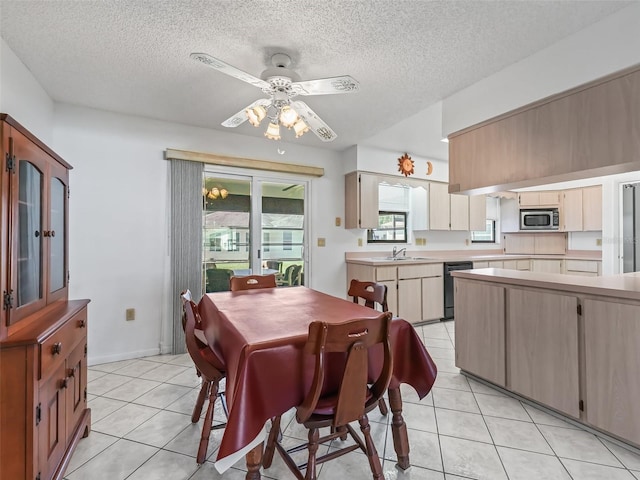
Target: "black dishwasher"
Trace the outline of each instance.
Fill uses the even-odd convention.
[[[473,268],[472,262],[445,262],[443,275],[444,281],[444,315],[443,320],[448,320],[454,318],[454,278],[452,277],[450,272],[457,270],[469,270]]]

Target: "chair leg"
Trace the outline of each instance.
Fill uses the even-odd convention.
[[[378,480],[383,478],[382,467],[377,452],[376,448],[371,436],[369,423],[367,415],[365,413],[359,420],[360,425],[364,438],[367,451],[366,453],[374,479]]]
[[[267,469],[271,466],[275,449],[275,444],[278,440],[280,428],[281,417],[277,416],[272,419],[272,425],[271,430],[268,437],[267,442],[263,456],[262,462],[263,468]]]
[[[308,435],[308,451],[309,453],[307,467],[306,471],[305,480],[316,480],[317,476],[316,469],[316,454],[319,446],[318,442],[319,438],[319,430],[316,428],[310,428]]]
[[[386,416],[388,413],[388,408],[384,399],[385,398],[380,398],[378,403],[379,409],[382,415]]]
[[[199,447],[197,457],[197,464],[203,464],[205,460],[209,442],[209,438],[211,431],[213,422],[214,408],[216,397],[217,399],[218,386],[217,382],[211,382],[209,389],[209,402],[206,414],[205,415]]]
[[[205,399],[208,394],[210,386],[210,382],[203,379],[201,389],[198,396],[196,404],[193,411],[191,419],[192,423],[198,423],[201,414]]]

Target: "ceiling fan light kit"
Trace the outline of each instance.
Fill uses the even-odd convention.
[[[350,76],[344,76],[305,81],[300,81],[300,77],[293,71],[288,68],[291,63],[290,57],[280,53],[273,55],[271,59],[273,66],[264,71],[260,78],[255,77],[205,53],[191,53],[191,58],[223,73],[260,88],[269,98],[258,100],[221,123],[226,127],[236,127],[248,120],[251,125],[258,127],[263,119],[268,117],[270,122],[264,135],[269,139],[280,140],[280,125],[293,130],[297,139],[311,129],[321,141],[329,142],[337,138],[337,134],[305,103],[299,100],[291,101],[297,95],[319,95],[357,92],[360,84]],[[274,115],[268,114],[271,109]]]

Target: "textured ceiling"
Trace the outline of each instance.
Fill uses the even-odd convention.
[[[624,1],[480,1],[298,0],[294,1],[242,0],[51,1],[0,1],[0,34],[55,101],[227,131],[220,123],[263,95],[259,89],[188,59],[191,52],[205,52],[258,77],[267,66],[272,53],[285,52],[293,58],[292,68],[305,80],[349,74],[359,81],[362,89],[356,94],[302,97],[313,110],[332,127],[339,137],[333,143],[323,143],[311,133],[295,141],[291,132],[284,133],[283,140],[341,150],[392,126],[457,91],[633,3]],[[236,133],[261,136],[264,128],[254,128],[247,122],[236,128]]]

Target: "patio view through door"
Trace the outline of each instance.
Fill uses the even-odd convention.
[[[229,278],[234,275],[239,276],[253,274],[275,274],[278,286],[304,285],[306,228],[305,201],[308,182],[297,180],[276,179],[205,172],[203,182],[203,253],[202,273],[203,291],[208,292],[229,290]]]

